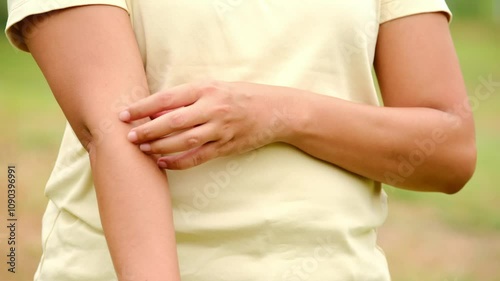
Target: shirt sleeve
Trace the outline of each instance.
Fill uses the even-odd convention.
[[[34,36],[36,33],[36,29],[35,24],[43,24],[44,21],[50,20],[50,17],[44,14],[46,12],[78,6],[91,5],[110,5],[119,7],[124,9],[128,12],[126,0],[8,0],[8,18],[5,31],[10,43],[21,50],[29,52],[22,35],[24,31],[24,36]],[[38,16],[32,17],[30,21],[23,25],[24,30],[20,29],[18,23],[27,17],[33,15],[40,15]]]
[[[381,0],[380,13],[380,24],[389,21],[399,18],[411,15],[423,13],[434,12],[441,12],[445,13],[448,18],[448,21],[451,21],[452,15],[445,1],[446,0]]]

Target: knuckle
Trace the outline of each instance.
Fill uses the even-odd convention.
[[[163,106],[168,106],[172,103],[173,99],[172,95],[171,95],[167,93],[160,93],[158,98],[158,102]]]
[[[170,120],[170,127],[175,129],[177,128],[181,128],[186,122],[186,118],[180,113],[174,113],[176,112],[172,113]]]
[[[214,106],[213,109],[213,113],[217,116],[224,116],[230,113],[231,111],[231,106],[227,104],[219,104],[221,105]]]
[[[140,129],[142,130],[137,130],[137,135],[139,140],[149,139],[153,137],[153,133],[151,129],[148,127],[144,127]]]
[[[220,135],[219,137],[221,142],[224,144],[229,143],[234,140],[235,136],[235,134],[230,126],[224,126],[221,130]]]
[[[195,135],[191,136],[189,136],[186,140],[186,146],[189,148],[194,148],[199,146],[201,141],[199,136]]]
[[[196,166],[202,164],[204,162],[205,158],[204,154],[200,153],[196,154],[191,158],[191,159],[193,166]]]
[[[198,87],[198,91],[205,95],[210,95],[216,93],[220,88],[220,84],[218,81],[214,80],[208,80],[210,81],[205,81],[201,83],[200,84]]]

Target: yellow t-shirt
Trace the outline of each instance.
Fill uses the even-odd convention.
[[[189,170],[168,172],[172,195],[182,281],[292,281],[305,280],[328,281],[390,281],[386,258],[376,244],[376,230],[385,220],[387,210],[385,194],[378,183],[317,159],[291,146],[284,144],[272,144],[245,154],[216,159]],[[350,1],[304,0],[200,0],[196,1],[72,0],[43,1],[39,0],[9,0],[9,19],[6,32],[14,45],[26,50],[15,23],[30,15],[67,7],[92,4],[105,4],[118,6],[129,11],[144,63],[151,92],[200,79],[253,82],[299,88],[356,102],[377,105],[378,101],[371,71],[379,26],[383,22],[413,14],[438,11],[449,13],[444,0],[356,0]],[[49,204],[43,220],[43,255],[35,279],[39,281],[116,280],[100,222],[88,157],[71,129],[67,126],[57,161],[46,188]]]

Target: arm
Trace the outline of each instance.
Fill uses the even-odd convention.
[[[317,97],[307,100],[308,105],[304,108],[315,110],[308,112],[291,140],[292,144],[315,156],[367,177],[402,188],[421,191],[438,191],[448,193],[454,193],[460,190],[473,174],[476,156],[473,120],[464,84],[445,15],[437,13],[429,13],[398,19],[381,25],[376,52],[375,67],[383,99],[386,107],[375,107],[322,97]],[[319,120],[333,120],[330,124]]]
[[[352,103],[321,96],[308,99],[305,108],[314,110],[307,113],[297,129],[290,142],[310,154],[372,179],[407,189],[422,191],[438,191],[448,193],[454,193],[461,189],[472,175],[475,165],[476,154],[473,121],[458,62],[448,28],[447,18],[443,14],[433,13],[402,18],[381,25],[376,52],[375,66],[385,107],[377,107]],[[333,120],[331,123],[317,122],[321,120]]]
[[[58,102],[76,134],[89,153],[101,218],[108,245],[119,280],[180,280],[178,269],[171,205],[166,176],[149,156],[142,153],[123,136],[133,125],[120,122],[116,119],[117,106],[149,95],[142,63],[127,12],[119,8],[97,5],[80,7],[51,12],[29,37],[27,43],[30,51],[43,72]]]
[[[204,162],[215,157],[236,153],[278,141],[286,142],[311,155],[366,177],[402,188],[420,191],[437,191],[447,193],[455,193],[463,187],[474,171],[476,154],[473,121],[454,48],[449,33],[447,20],[443,14],[433,13],[405,17],[381,25],[376,53],[375,66],[386,108],[360,104],[296,89],[246,83],[234,83],[214,82],[202,85],[178,86],[147,98],[132,105],[119,116],[124,121],[142,118],[164,110],[176,109],[132,130],[136,134],[128,138],[148,153],[170,153],[182,151],[186,153],[162,157],[159,162],[160,166],[175,169],[185,169]],[[260,143],[248,145],[248,139],[263,132],[267,135]],[[173,132],[193,128],[183,133],[161,138]]]

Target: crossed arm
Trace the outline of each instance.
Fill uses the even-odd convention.
[[[120,9],[106,6],[90,6],[52,12],[48,20],[27,38],[27,44],[48,81],[57,100],[78,137],[89,152],[102,222],[116,271],[120,280],[179,280],[170,199],[166,177],[150,154],[184,152],[159,159],[169,168],[185,169],[217,157],[250,149],[276,141],[287,142],[314,156],[364,176],[404,188],[452,193],[458,191],[472,175],[475,161],[474,128],[460,71],[444,16],[437,14],[420,15],[390,22],[381,26],[375,65],[386,107],[381,108],[358,104],[295,89],[247,83],[212,83],[198,87],[183,85],[149,97],[143,67],[127,14]],[[419,148],[414,141],[431,139],[435,149],[409,174],[401,175],[399,167],[403,159]],[[263,143],[247,144],[250,135],[274,128],[272,112],[276,108],[283,113],[281,129]],[[119,115],[124,123],[118,120],[118,103],[132,99],[141,99]],[[137,126],[132,121],[156,115],[156,120]],[[148,253],[147,260],[137,256],[138,251]],[[454,110],[458,104],[463,109],[458,112]],[[180,134],[167,135],[176,131],[185,131]],[[440,129],[439,136],[433,132]],[[162,115],[164,110],[173,110]]]
[[[219,81],[187,84],[164,90],[139,101],[120,114],[122,121],[136,120],[148,116],[156,116],[157,118],[132,130],[128,139],[149,154],[172,154],[160,158],[158,163],[161,168],[186,169],[218,157],[249,150],[274,142],[286,142],[313,156],[368,178],[402,188],[420,191],[431,191],[454,193],[460,190],[471,177],[475,167],[476,152],[473,120],[460,69],[451,38],[446,17],[439,13],[428,13],[401,18],[381,25],[377,44],[375,66],[385,106],[380,107],[356,103],[292,88],[236,82],[230,83]],[[267,136],[257,143],[250,141],[254,135],[258,135],[268,131]]]

